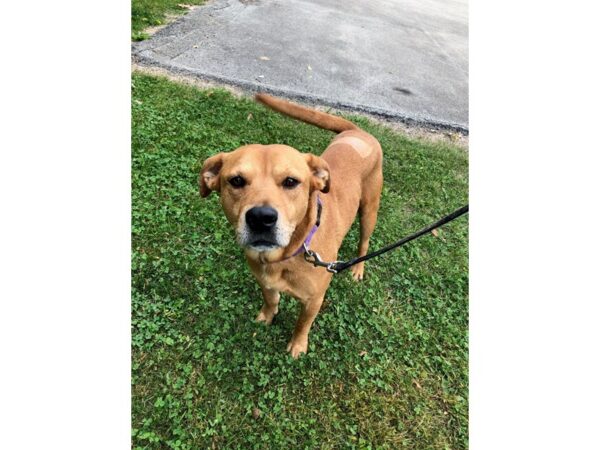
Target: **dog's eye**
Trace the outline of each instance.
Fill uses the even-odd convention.
[[[240,176],[234,176],[228,180],[231,185],[235,188],[240,188],[244,187],[246,183],[245,179]]]
[[[291,189],[295,188],[300,182],[296,179],[291,177],[287,177],[283,182],[283,184],[282,184],[284,188]]]

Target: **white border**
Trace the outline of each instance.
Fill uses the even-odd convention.
[[[130,30],[130,3],[114,0],[100,3],[39,1],[3,4],[1,85],[2,131],[0,186],[2,194],[1,245],[0,379],[0,448],[130,449],[130,149]]]
[[[472,449],[581,449],[598,447],[599,353],[599,290],[597,286],[599,248],[596,230],[599,221],[598,152],[599,73],[598,68],[598,12],[580,2],[516,2],[492,3],[474,0],[470,8],[470,205],[470,388],[470,444]]]

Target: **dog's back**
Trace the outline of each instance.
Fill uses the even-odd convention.
[[[309,108],[278,98],[262,93],[255,96],[257,101],[280,113],[290,117],[318,127],[339,133],[321,156],[328,161],[333,172],[341,172],[339,179],[350,174],[354,176],[361,174],[361,180],[381,172],[382,160],[382,151],[379,143],[374,137],[351,122],[343,118]]]

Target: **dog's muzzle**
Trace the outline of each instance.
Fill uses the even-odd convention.
[[[278,223],[278,212],[274,208],[267,206],[261,206],[259,207],[254,207],[248,210],[245,215],[245,219],[246,229],[241,237],[241,241],[242,245],[261,251],[267,251],[282,246],[281,238]]]

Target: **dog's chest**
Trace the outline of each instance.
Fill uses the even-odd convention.
[[[296,297],[298,293],[296,292],[295,285],[295,277],[292,276],[292,271],[285,269],[271,270],[268,266],[264,266],[254,273],[260,285],[267,289],[279,291]]]
[[[283,291],[287,287],[287,283],[283,275],[284,270],[270,270],[265,266],[263,266],[257,275],[258,280],[263,287],[270,289],[279,291]]]

